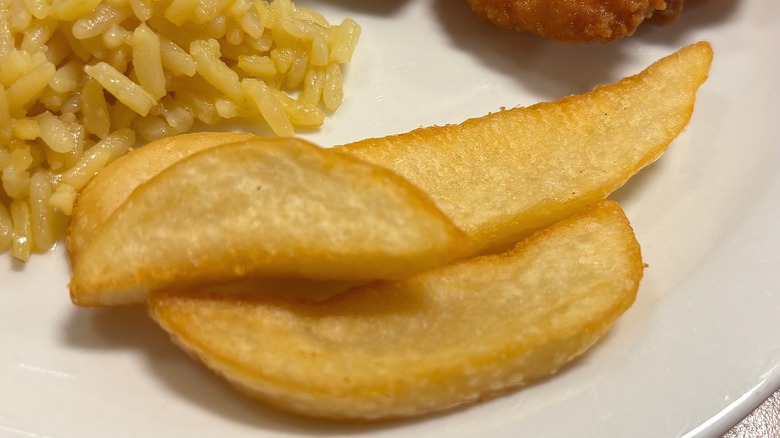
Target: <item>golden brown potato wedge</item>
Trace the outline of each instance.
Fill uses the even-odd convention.
[[[692,113],[697,90],[707,77],[712,57],[711,47],[706,41],[683,48],[678,52],[657,62],[641,73],[583,95],[570,97],[554,102],[502,111],[455,125],[423,128],[405,134],[365,140],[343,146],[339,149],[361,159],[384,167],[407,179],[427,193],[449,218],[487,251],[505,248],[531,232],[566,217],[589,203],[605,198],[641,169],[656,160],[688,123]]]
[[[394,282],[380,282],[350,290],[320,303],[283,295],[248,294],[244,295],[195,292],[184,289],[151,293],[148,303],[151,316],[182,346],[243,392],[283,409],[310,416],[366,419],[417,415],[472,402],[551,374],[597,341],[617,317],[633,303],[643,269],[639,246],[620,207],[612,201],[602,201],[572,217],[536,233],[505,254],[481,256]]]
[[[568,216],[586,204],[605,197],[620,186],[631,176],[658,158],[689,121],[697,89],[707,77],[712,54],[708,43],[698,43],[658,62],[638,75],[581,96],[574,96],[555,102],[503,111],[456,125],[425,128],[401,135],[361,141],[343,146],[339,150],[387,168],[410,180],[425,191],[450,218],[480,244],[474,251],[502,249],[535,230]],[[161,169],[205,147],[234,140],[234,134],[211,133],[173,137],[134,151],[100,173],[80,194],[69,233],[69,249],[73,263],[101,224],[132,190]],[[151,162],[149,171],[141,172],[147,160]]]
[[[73,302],[80,305],[102,305],[142,303],[148,290],[169,286],[225,282],[239,279],[296,277],[353,281],[406,276],[446,263],[462,254],[470,243],[422,192],[391,172],[345,155],[325,150],[299,139],[258,139],[221,145],[197,153],[172,165],[138,187],[95,234],[75,265],[70,287]]]
[[[72,215],[66,239],[66,245],[71,262],[74,266],[80,254],[89,243],[96,232],[105,221],[128,197],[135,188],[172,164],[197,152],[218,145],[247,140],[254,136],[249,134],[222,132],[206,132],[177,135],[154,141],[119,158],[98,173],[79,193]]]

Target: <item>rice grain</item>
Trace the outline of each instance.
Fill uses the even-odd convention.
[[[78,193],[100,169],[138,143],[230,120],[266,124],[276,135],[291,136],[298,127],[309,129],[322,125],[326,112],[336,111],[343,101],[342,66],[350,61],[361,28],[349,18],[334,27],[318,12],[296,6],[287,0],[0,0],[0,205],[0,252],[10,249],[13,256],[24,261],[32,251],[45,251],[59,240]]]

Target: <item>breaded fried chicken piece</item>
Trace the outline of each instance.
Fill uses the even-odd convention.
[[[543,37],[571,43],[579,43],[596,41],[610,42],[633,34],[638,26],[649,18],[658,23],[667,23],[675,20],[681,11],[684,0],[467,0],[475,13],[486,17],[499,26],[533,33]]]

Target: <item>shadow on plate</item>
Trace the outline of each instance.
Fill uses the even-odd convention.
[[[673,49],[692,42],[690,34],[695,30],[704,29],[715,26],[728,20],[742,4],[741,0],[687,0],[681,16],[676,22],[665,25],[640,26],[633,37],[641,41],[653,44],[663,45]]]
[[[625,208],[626,205],[637,202],[641,197],[643,192],[646,192],[646,187],[651,187],[655,184],[653,181],[664,177],[666,165],[664,159],[666,155],[662,155],[657,161],[644,168],[632,177],[622,186],[612,193],[609,197]],[[675,142],[668,147],[675,148]],[[679,148],[686,147],[680,144]]]
[[[301,434],[327,436],[360,434],[405,424],[416,420],[385,421],[366,423],[348,423],[311,419],[290,414],[276,409],[243,395],[231,388],[227,382],[190,357],[171,342],[167,334],[156,325],[147,314],[144,308],[139,306],[101,309],[74,309],[65,323],[64,341],[69,347],[85,349],[94,352],[134,349],[146,357],[150,376],[156,378],[184,403],[193,404],[230,422],[236,422],[256,428]]]
[[[344,11],[347,11],[347,16],[349,16],[348,11],[353,11],[365,14],[390,17],[404,6],[410,0],[382,0],[376,1],[354,0],[320,0],[311,4],[300,2],[295,3],[300,4],[316,10],[320,7],[316,3],[328,3],[338,7]]]
[[[538,94],[543,100],[554,100],[568,95],[588,92],[596,85],[613,83],[621,78],[626,70],[620,67],[638,58],[641,47],[636,43],[646,43],[663,46],[671,52],[695,41],[691,37],[691,32],[713,26],[727,20],[739,4],[739,0],[701,0],[688,2],[681,16],[676,22],[661,26],[648,23],[641,26],[634,35],[613,43],[565,44],[545,39],[531,34],[500,28],[472,13],[465,1],[437,0],[434,6],[444,32],[448,33],[454,49],[470,53],[478,60],[497,72],[516,77],[530,92]]]
[[[157,379],[184,403],[194,405],[229,422],[234,422],[254,428],[289,433],[316,436],[345,436],[389,430],[460,413],[480,404],[474,404],[418,418],[379,421],[367,423],[318,420],[289,414],[263,404],[239,393],[224,380],[191,358],[171,342],[166,333],[151,320],[143,307],[124,307],[101,309],[75,309],[64,323],[64,341],[69,347],[90,350],[89,354],[119,350],[135,350],[146,358],[150,377]],[[586,366],[592,354],[609,341],[610,332],[587,353],[574,360],[557,374],[564,375],[582,366]],[[534,400],[528,400],[514,413],[520,418],[534,411]],[[499,402],[502,397],[518,392],[510,391],[481,403]],[[554,377],[549,377],[528,385],[523,389],[537,386]],[[591,385],[584,381],[581,391],[586,391]]]

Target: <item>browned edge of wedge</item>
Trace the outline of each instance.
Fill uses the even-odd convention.
[[[335,419],[376,419],[420,415],[492,397],[552,374],[589,348],[634,301],[644,266],[630,224],[617,204],[607,199],[529,237],[505,254],[482,256],[401,280],[359,287],[321,302],[280,295],[229,295],[191,290],[154,291],[147,304],[151,315],[179,345],[244,393],[276,407],[307,416]],[[523,275],[523,271],[505,272],[492,266],[526,266],[541,286],[571,273],[566,267],[581,266],[585,274],[574,273],[563,285],[571,290],[536,290],[516,293],[490,289],[495,281],[503,285],[504,276]],[[479,285],[465,284],[484,268],[490,270],[490,278],[478,278]],[[597,275],[583,286],[573,281],[581,275]],[[600,230],[610,236],[609,247],[600,247]],[[543,255],[545,245],[554,245],[553,261]],[[584,254],[576,252],[582,239],[589,240]],[[603,260],[617,260],[619,266],[602,266]],[[551,280],[536,279],[536,275],[550,276]]]
[[[65,243],[71,266],[75,266],[79,256],[88,245],[97,231],[108,218],[130,195],[137,187],[177,161],[198,151],[219,145],[250,139],[254,136],[250,134],[224,132],[197,132],[166,137],[137,148],[120,157],[103,169],[79,192],[65,237]]]

